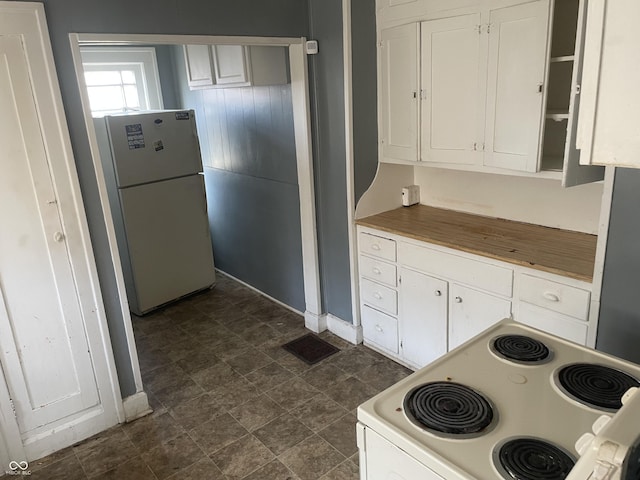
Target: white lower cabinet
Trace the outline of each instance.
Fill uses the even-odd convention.
[[[416,366],[423,366],[436,359],[447,351],[447,314],[448,282],[422,273],[400,267],[401,283],[399,313],[402,320],[401,327],[401,352],[404,359],[409,363]]]
[[[449,332],[448,350],[455,348],[500,320],[511,316],[511,301],[470,288],[455,284],[450,284],[450,293]]]
[[[589,318],[591,296],[589,283],[435,245],[364,227],[359,227],[361,316],[364,341],[368,345],[413,368],[421,368],[450,350],[460,345],[502,319],[510,317],[515,320],[583,345],[591,341]]]

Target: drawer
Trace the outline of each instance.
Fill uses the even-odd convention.
[[[382,347],[384,349],[397,354],[398,352],[398,332],[397,319],[366,306],[362,306],[361,313],[361,317],[363,332],[363,336],[366,341]]]
[[[393,240],[362,232],[359,233],[359,242],[360,252],[380,258],[395,262],[396,260],[396,242]]]
[[[583,320],[587,320],[590,304],[590,292],[579,288],[526,274],[522,274],[519,278],[520,279],[519,292],[518,296],[519,300]]]
[[[362,302],[393,315],[397,315],[397,292],[394,290],[377,283],[361,277],[360,284],[361,296]]]
[[[362,255],[359,258],[359,265],[360,275],[362,276],[396,288],[397,282],[396,267],[395,265],[380,261],[374,258]]]
[[[442,277],[475,287],[507,297],[511,297],[513,289],[513,270],[511,269],[439,251],[426,247],[400,242],[398,254],[399,263],[438,277]]]
[[[587,323],[566,315],[523,302],[519,305],[517,317],[517,321],[582,345],[586,345],[588,329]]]

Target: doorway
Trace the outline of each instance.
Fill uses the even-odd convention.
[[[310,318],[317,318],[321,315],[319,274],[315,216],[315,207],[311,145],[308,73],[304,38],[237,37],[163,35],[113,35],[71,34],[70,38],[77,76],[80,87],[86,124],[99,188],[112,257],[116,259],[120,258],[113,226],[112,213],[108,200],[103,171],[90,109],[90,102],[87,94],[82,62],[81,47],[88,45],[95,46],[122,45],[134,46],[153,45],[171,46],[182,45],[197,45],[280,47],[286,49],[290,73],[290,96],[292,108],[293,134],[295,145],[295,160],[297,175],[297,199],[299,204],[300,236],[304,298],[302,309],[306,321]],[[122,315],[125,320],[123,327],[130,357],[129,363],[133,366],[137,393],[142,391],[142,382],[140,377],[121,265],[115,262]],[[268,253],[255,250],[251,260],[257,262],[267,257]],[[259,214],[260,205],[253,205],[253,214]],[[215,186],[216,175],[211,174],[211,183]],[[233,214],[241,214],[248,210],[240,209]],[[277,224],[270,228],[279,229]],[[214,256],[216,246],[214,237]]]

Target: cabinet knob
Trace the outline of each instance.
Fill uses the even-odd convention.
[[[380,325],[376,324],[375,326],[375,330],[381,333],[383,332],[383,328]]]
[[[456,296],[454,300],[457,303],[462,303],[462,298],[460,296]]]
[[[65,237],[63,233],[58,231],[59,232],[55,232],[53,236],[54,241],[58,242],[62,242],[63,241]]]
[[[373,297],[377,299],[377,300],[381,300],[383,298],[381,294],[377,292],[376,291],[373,295]]]
[[[435,296],[441,296],[442,294],[443,293],[439,290],[435,290],[434,293]]]
[[[544,292],[543,295],[544,298],[552,302],[558,302],[560,299],[559,295],[556,294],[551,292]]]
[[[381,273],[380,269],[379,269],[376,267],[375,266],[372,270],[372,272],[376,275],[380,275]]]
[[[379,251],[381,250],[381,248],[379,244],[372,244],[371,246],[372,250]]]

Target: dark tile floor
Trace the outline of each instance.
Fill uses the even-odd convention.
[[[407,369],[362,346],[354,346],[327,332],[319,335],[342,350],[311,367],[284,350],[281,345],[306,333],[304,319],[221,274],[216,288],[142,318],[134,317],[134,328],[143,379],[154,413],[136,421],[115,427],[79,444],[32,463],[32,478],[76,480],[96,479],[141,480],[183,479],[214,480],[357,480],[359,476],[355,433],[356,407],[362,402],[410,373]]]

